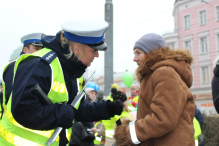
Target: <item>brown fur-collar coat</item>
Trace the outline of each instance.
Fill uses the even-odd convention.
[[[149,53],[145,61],[140,65],[136,71],[136,74],[141,84],[139,98],[137,114],[137,120],[135,123],[135,127],[137,138],[141,142],[140,146],[194,146],[194,136],[193,119],[195,111],[195,105],[192,93],[190,92],[189,88],[192,84],[193,77],[191,71],[190,66],[193,60],[191,55],[188,51],[184,50],[171,50],[168,48],[164,48],[156,50]],[[120,146],[134,145],[131,140],[129,128],[126,124],[116,128],[114,136]]]

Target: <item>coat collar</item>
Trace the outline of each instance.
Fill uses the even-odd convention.
[[[170,66],[175,69],[175,70],[181,77],[186,84],[190,87],[192,84],[192,74],[190,66],[191,66],[193,60],[192,56],[188,50],[181,50],[183,49],[176,50],[172,50],[168,47],[166,48],[162,48],[149,52],[145,61],[137,68],[136,73],[138,80],[141,82],[142,79],[148,74],[152,72],[158,68],[164,66]]]

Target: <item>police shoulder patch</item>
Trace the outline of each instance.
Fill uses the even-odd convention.
[[[51,51],[49,52],[41,58],[41,60],[49,64],[57,57],[57,55],[55,51]]]

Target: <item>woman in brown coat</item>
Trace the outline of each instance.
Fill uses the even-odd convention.
[[[137,114],[137,121],[131,122],[127,122],[127,124],[119,126],[116,128],[114,136],[119,146],[137,145],[146,146],[194,146],[194,136],[193,119],[195,112],[195,105],[193,96],[189,89],[191,87],[193,79],[190,67],[193,59],[188,50],[173,50],[167,47],[166,43],[161,36],[154,34],[146,34],[135,43],[134,50],[135,55],[134,60],[139,66],[135,72],[140,83],[140,90]]]

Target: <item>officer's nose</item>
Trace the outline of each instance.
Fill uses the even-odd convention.
[[[95,52],[95,57],[99,58],[97,57],[99,57],[99,53],[97,49]]]

